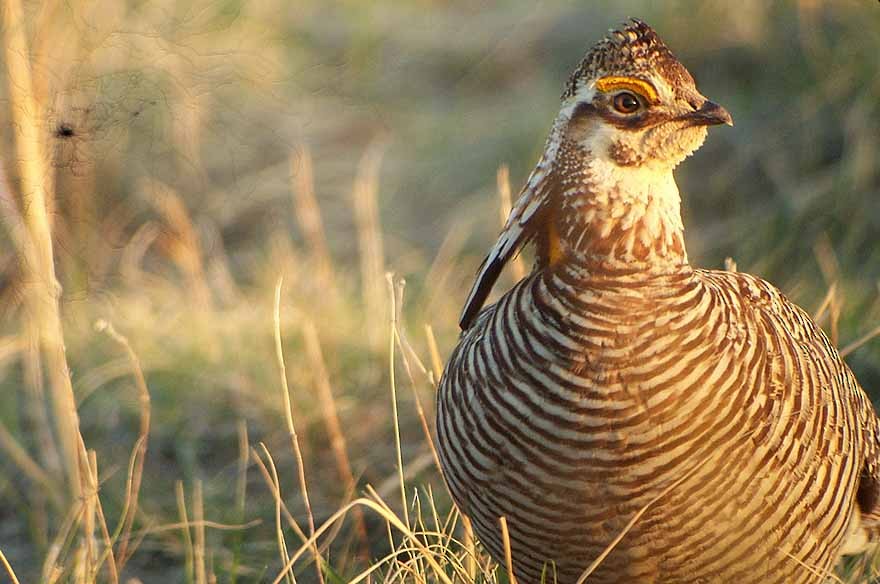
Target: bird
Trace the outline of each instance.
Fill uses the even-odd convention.
[[[452,498],[494,560],[508,565],[519,584],[536,583],[811,583],[824,581],[841,556],[870,548],[880,532],[880,435],[873,405],[828,337],[807,314],[767,281],[743,272],[694,268],[688,258],[674,169],[703,144],[710,126],[734,125],[728,111],[699,92],[692,76],[649,24],[632,18],[597,42],[569,78],[541,158],[527,180],[496,241],[480,267],[461,314],[459,340],[447,362],[438,389],[436,418],[439,464]],[[535,247],[534,269],[490,306],[483,306],[505,263],[528,244]]]

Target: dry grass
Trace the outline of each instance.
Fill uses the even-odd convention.
[[[290,398],[290,391],[287,380],[287,372],[283,352],[283,344],[281,334],[281,316],[280,301],[283,282],[283,278],[279,278],[275,288],[274,319],[274,333],[276,356],[280,371],[283,403],[285,418],[293,452],[296,459],[300,491],[303,501],[308,523],[308,535],[314,538],[315,530],[314,518],[309,497],[303,459],[298,437],[294,424]],[[286,547],[281,529],[280,512],[280,486],[274,464],[272,462],[273,479],[276,489],[276,521],[280,548],[286,565]],[[319,584],[324,583],[322,568],[323,562],[315,542],[313,549]]]
[[[36,340],[33,359],[46,361],[58,445],[66,478],[67,494],[74,502],[82,497],[81,457],[78,415],[66,358],[60,311],[60,285],[56,277],[51,220],[54,181],[41,124],[45,109],[35,90],[32,72],[35,63],[28,59],[30,51],[26,37],[26,20],[19,0],[4,3],[3,16],[7,80],[11,108],[15,113],[17,133],[15,144],[19,162],[21,203],[18,208],[26,230],[20,234],[18,251],[24,259],[22,263],[26,272],[22,280],[29,285],[23,296],[27,300],[28,326]]]
[[[0,574],[14,582],[343,582],[512,582],[511,559],[499,568],[488,558],[444,491],[433,438],[433,403],[445,353],[455,343],[457,312],[475,267],[497,229],[495,206],[504,218],[553,115],[559,86],[587,40],[623,17],[614,6],[518,5],[468,12],[446,2],[413,8],[386,1],[333,13],[308,0],[297,12],[274,0],[254,3],[82,1],[34,4],[3,2],[4,135],[0,157],[0,388],[7,397],[0,406]],[[770,277],[816,314],[869,389],[879,387],[880,266],[875,62],[880,40],[864,29],[864,7],[857,3],[787,2],[772,9],[750,2],[725,26],[726,3],[711,1],[688,13],[636,3],[705,79],[700,85],[736,113],[737,129],[716,134],[680,174],[694,257],[711,266],[734,254],[744,269]],[[834,577],[851,584],[877,576],[873,557],[845,561]],[[516,258],[507,282],[526,273],[525,260]],[[419,28],[424,9],[437,21],[430,30]],[[786,95],[784,117],[775,94]]]

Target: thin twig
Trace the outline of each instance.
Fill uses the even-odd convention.
[[[354,186],[352,193],[359,250],[363,298],[368,327],[367,333],[371,343],[380,340],[381,323],[380,319],[384,311],[381,278],[385,270],[383,244],[378,207],[378,190],[379,170],[384,152],[387,144],[382,139],[374,142],[368,147],[359,164]]]
[[[402,534],[413,544],[415,550],[422,554],[435,573],[436,577],[444,584],[453,584],[452,580],[445,572],[434,556],[433,552],[413,533],[375,492],[368,484],[366,489],[375,499],[360,498],[344,506],[331,515],[309,540],[304,543],[291,557],[290,561],[282,569],[278,576],[274,579],[272,584],[280,584],[284,573],[291,569],[301,556],[313,546],[317,538],[327,531],[338,521],[343,518],[354,506],[363,506],[374,511]]]
[[[433,330],[432,326],[429,324],[425,324],[425,330],[432,369],[433,377],[433,383],[436,389],[437,388],[442,377],[443,369],[443,364]]]
[[[290,159],[294,210],[297,220],[302,230],[309,254],[316,268],[321,285],[325,292],[330,295],[335,295],[335,287],[333,269],[320,210],[315,193],[312,158],[308,149],[304,146],[297,149],[293,154]]]
[[[184,529],[202,527],[220,531],[232,531],[248,529],[262,524],[262,520],[258,519],[254,519],[248,522],[237,524],[225,524],[210,520],[192,521],[179,522],[147,527],[139,531],[133,532],[131,539],[141,539],[146,536],[155,534]]]
[[[353,493],[357,491],[357,484],[353,474],[346,443],[339,418],[316,327],[312,321],[306,319],[303,325],[305,346],[311,365],[322,413],[322,417],[329,437],[339,475],[345,485],[346,491]],[[356,533],[360,541],[361,555],[366,559],[369,555],[368,539],[363,513],[359,507],[353,510]]]
[[[676,480],[669,485],[637,511],[621,531],[606,547],[603,551],[587,568],[581,575],[577,581],[577,584],[582,584],[598,567],[646,512],[648,509],[691,476],[710,459],[706,457]]]
[[[839,584],[845,584],[842,580],[832,573],[830,568],[821,571],[815,567],[804,562],[786,550],[786,555],[802,567],[806,569],[819,579],[816,581],[824,582],[827,577]]]
[[[7,573],[8,573],[13,584],[20,584],[18,579],[12,567],[3,553],[0,549],[0,561],[3,565]]]
[[[97,465],[97,457],[95,451],[91,450],[89,454],[91,482],[95,489],[94,492],[95,508],[104,545],[104,552],[99,559],[95,566],[94,581],[97,581],[97,573],[106,560],[107,566],[107,571],[109,575],[109,581],[114,584],[118,584],[119,580],[113,549],[113,541],[110,535],[102,505],[99,495],[99,477]]]
[[[463,544],[466,550],[465,565],[465,569],[471,582],[475,582],[477,575],[477,559],[475,540],[472,525],[467,515],[461,514],[462,523],[464,532]]]
[[[83,496],[82,501],[83,513],[81,525],[82,533],[82,538],[79,545],[75,569],[80,569],[85,580],[90,580],[93,576],[94,568],[97,558],[94,537],[96,511],[97,481],[92,482],[91,465],[92,460],[95,456],[94,451],[87,451],[84,442],[80,441],[81,452],[79,459],[82,466],[79,475],[83,483],[80,490]]]
[[[10,124],[16,131],[15,145],[20,168],[19,176],[21,199],[20,211],[28,232],[27,241],[20,253],[25,257],[22,265],[29,271],[22,280],[29,286],[24,294],[39,332],[39,343],[46,361],[49,376],[57,435],[72,500],[80,500],[82,483],[79,473],[82,465],[78,446],[80,433],[78,414],[66,356],[60,308],[61,289],[56,276],[51,217],[54,200],[54,182],[41,125],[45,108],[37,94],[32,73],[34,66],[28,44],[25,17],[20,0],[5,0],[2,11],[5,48],[5,60],[11,110],[17,114]]]
[[[274,305],[274,335],[276,355],[281,377],[285,416],[289,435],[296,460],[302,497],[307,515],[309,531],[309,535],[313,536],[315,532],[314,518],[309,498],[302,455],[292,415],[292,409],[286,371],[281,334],[281,321],[280,302],[283,283],[283,277],[279,277],[275,288]],[[324,584],[324,580],[321,557],[317,545],[313,545],[313,550],[319,584]]]
[[[389,286],[391,323],[389,343],[389,381],[391,389],[393,421],[397,467],[403,516],[408,529],[410,528],[410,524],[406,494],[401,443],[395,374],[395,336],[397,324],[396,295],[392,273],[386,273],[386,279]]]
[[[235,496],[237,516],[238,521],[243,521],[245,516],[247,485],[247,474],[250,449],[246,420],[238,420],[237,427],[239,453]],[[230,584],[236,584],[240,560],[241,544],[241,534],[237,533],[234,537],[232,564],[230,568]]]
[[[175,482],[175,492],[178,511],[181,521],[178,525],[183,532],[184,543],[185,547],[185,578],[187,582],[192,583],[194,576],[194,552],[193,543],[190,531],[190,524],[187,514],[184,489],[182,481],[179,480]]]
[[[42,486],[55,506],[61,509],[62,503],[62,497],[55,481],[50,477],[15,439],[11,433],[0,422],[0,450],[4,451],[11,462],[29,478],[36,483]]]
[[[194,556],[195,576],[196,584],[207,584],[207,578],[205,561],[206,557],[206,545],[204,521],[203,489],[201,480],[196,480],[194,484],[193,495],[193,515],[195,535],[194,542]]]
[[[510,533],[507,529],[507,518],[503,515],[497,519],[501,526],[501,540],[504,544],[504,565],[507,569],[507,581],[511,584],[516,584],[516,577],[513,572],[513,555],[510,550]]]
[[[306,541],[310,538],[302,529],[296,521],[281,498],[277,493],[277,485],[273,482],[271,474],[268,468],[263,461],[258,451],[252,448],[252,457],[261,473],[266,483],[272,491],[273,496],[277,496],[281,504],[281,509],[289,525],[302,543]]]
[[[840,356],[844,358],[861,347],[880,335],[880,325],[879,325],[858,339],[847,345],[847,346],[840,350]]]
[[[832,299],[836,296],[837,287],[837,283],[832,283],[828,288],[826,293],[822,301],[816,310],[813,315],[813,320],[819,323],[832,303]]]
[[[268,461],[268,467],[271,472],[272,489],[275,501],[275,527],[276,539],[282,564],[286,564],[289,560],[289,555],[281,521],[281,512],[282,502],[280,490],[280,483],[275,464],[272,457],[264,443],[260,442],[260,446],[264,455]],[[296,581],[292,569],[285,574],[288,584],[295,584]]]
[[[132,458],[133,464],[126,481],[126,493],[120,525],[122,535],[118,552],[116,569],[121,572],[125,564],[130,558],[128,551],[129,536],[132,530],[138,507],[138,502],[150,430],[151,418],[151,399],[146,381],[140,361],[126,337],[117,332],[110,321],[100,320],[95,323],[95,329],[105,332],[125,350],[138,393],[140,418],[139,435],[132,450]],[[118,529],[113,538],[120,536]]]

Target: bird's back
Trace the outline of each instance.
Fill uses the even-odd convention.
[[[876,458],[876,418],[866,397],[826,337],[805,314],[766,282],[744,274],[694,270],[685,264],[677,272],[591,271],[562,263],[535,272],[486,309],[463,335],[448,364],[440,388],[438,408],[439,449],[446,479],[455,499],[495,558],[502,557],[499,516],[507,517],[515,571],[522,582],[538,582],[544,569],[559,582],[574,582],[620,533],[627,532],[591,577],[590,582],[815,582],[833,564],[844,541],[856,539],[860,506],[874,507],[873,483],[860,489],[866,462]]]

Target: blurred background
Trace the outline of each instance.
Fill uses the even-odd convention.
[[[517,191],[541,152],[567,76],[594,42],[631,15],[649,22],[694,75],[702,92],[731,111],[736,125],[712,130],[705,146],[677,171],[692,262],[717,269],[731,256],[741,269],[767,278],[821,320],[874,400],[880,399],[880,341],[869,342],[880,324],[880,74],[880,5],[869,0],[684,1],[546,2],[192,0],[25,2],[4,0],[0,141],[0,549],[22,581],[273,581],[307,534],[371,485],[396,516],[428,531],[462,534],[431,453],[434,391],[440,364],[457,341],[457,315],[476,268],[500,228],[505,189]],[[419,580],[417,573],[370,561],[401,545],[385,514],[354,512],[321,540],[325,577],[345,581],[373,564],[379,579]],[[291,404],[285,405],[275,334],[283,350]],[[307,553],[293,569],[304,580],[318,579]],[[496,579],[481,555],[477,578]]]

